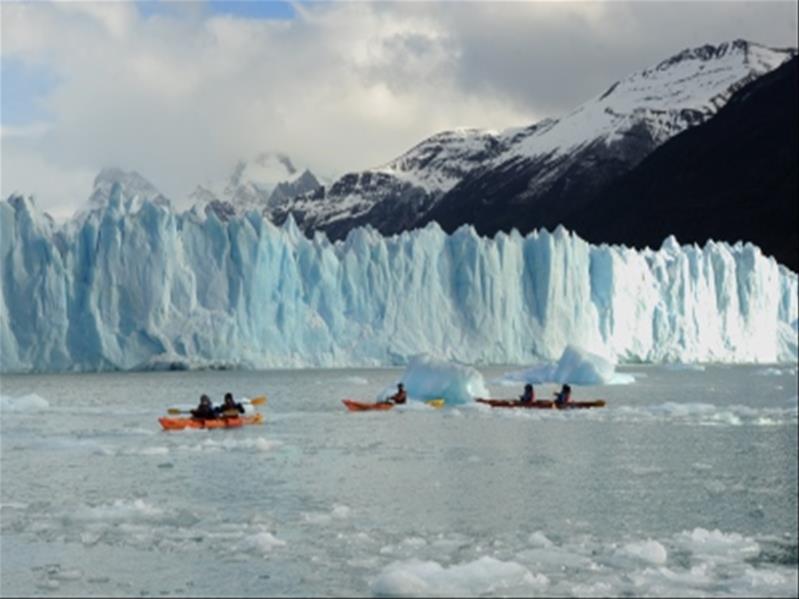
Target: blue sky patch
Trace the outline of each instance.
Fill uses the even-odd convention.
[[[196,2],[197,6],[203,6],[212,14],[220,14],[243,18],[260,19],[278,19],[282,20],[295,18],[294,11],[290,2],[280,1],[246,0],[210,0],[206,2]],[[188,3],[163,0],[137,0],[137,7],[141,15],[146,18],[152,15],[163,14],[176,14],[180,9],[182,4],[184,9]]]
[[[2,88],[0,112],[2,125],[20,125],[43,120],[48,120],[50,116],[41,104],[40,99],[48,94],[58,83],[57,76],[45,66],[27,64],[16,58],[3,57],[0,61],[0,81]]]

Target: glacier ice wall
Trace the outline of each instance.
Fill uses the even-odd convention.
[[[166,207],[145,201],[135,213],[127,213],[116,188],[106,208],[59,228],[27,198],[15,197],[0,203],[0,250],[2,277],[0,368],[1,372],[124,369],[170,367],[263,367],[403,364],[419,352],[468,363],[529,363],[542,359],[557,359],[569,343],[619,361],[797,362],[797,275],[748,244],[707,243],[704,248],[678,245],[672,237],[657,251],[591,245],[564,230],[503,234],[487,240],[465,226],[449,236],[435,225],[384,239],[372,229],[356,229],[342,242],[331,243],[322,235],[306,239],[291,220],[279,228],[253,213],[225,222],[191,213],[175,214]]]

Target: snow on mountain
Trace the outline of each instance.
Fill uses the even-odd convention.
[[[567,153],[601,139],[607,145],[623,140],[635,126],[645,126],[655,145],[659,145],[676,134],[707,119],[718,111],[735,91],[747,83],[774,69],[796,53],[792,50],[774,49],[742,40],[716,46],[708,45],[684,51],[654,66],[612,84],[604,93],[580,106],[562,118],[551,121],[549,125],[529,132],[511,133],[504,150],[492,162],[497,165],[519,156],[535,157],[548,152]]]
[[[14,197],[0,204],[0,253],[2,281],[0,308],[0,371],[52,371],[219,366],[263,367],[403,364],[419,353],[470,363],[529,363],[557,358],[569,343],[617,361],[797,362],[798,276],[750,245],[717,243],[680,247],[672,237],[657,251],[591,245],[563,230],[479,237],[470,226],[448,235],[436,225],[386,238],[366,227],[352,231],[344,241],[332,243],[322,234],[308,240],[290,219],[280,228],[254,213],[222,220],[194,211],[178,214],[146,200],[135,213],[123,212],[118,184],[108,204],[78,226],[58,228],[29,199]]]
[[[550,192],[550,202],[568,202],[634,166],[657,146],[682,131],[713,116],[735,90],[786,61],[796,50],[773,49],[741,40],[714,46],[708,45],[684,51],[652,67],[612,84],[605,92],[560,118],[544,120],[531,126],[497,132],[475,129],[448,131],[430,137],[388,164],[366,171],[344,175],[322,194],[315,192],[279,206],[270,213],[274,221],[280,223],[291,213],[305,231],[323,230],[335,238],[343,238],[351,228],[369,223],[387,235],[437,219],[448,231],[467,221],[477,225],[496,217],[488,212],[502,212],[501,219],[483,230],[508,229],[520,207]]]
[[[144,202],[151,202],[169,209],[172,207],[171,202],[148,180],[136,171],[127,171],[114,167],[102,169],[95,179],[92,193],[89,199],[87,209],[78,213],[78,219],[85,217],[87,213],[94,211],[102,211],[107,207],[115,185],[119,187],[121,206],[125,212],[135,212],[139,210]]]
[[[227,180],[221,183],[208,183],[198,186],[189,196],[193,204],[199,208],[212,210],[221,218],[228,218],[230,214],[241,214],[253,210],[260,213],[271,206],[285,201],[295,196],[313,191],[321,185],[307,168],[301,171],[296,168],[289,157],[284,154],[272,152],[263,152],[251,160],[238,162]]]
[[[708,239],[751,242],[795,272],[799,272],[799,236],[796,225],[799,220],[799,110],[799,56],[795,56],[774,70],[739,89],[712,118],[664,142],[634,167],[604,187],[589,207],[560,221],[565,226],[590,242],[618,243],[640,248],[657,246],[671,233],[685,243],[703,243]]]
[[[448,191],[471,170],[489,161],[497,155],[502,148],[501,138],[493,131],[470,128],[443,132],[435,135],[422,142],[401,156],[382,167],[377,167],[375,171],[388,174],[430,192]]]

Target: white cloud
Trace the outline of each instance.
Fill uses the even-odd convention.
[[[4,150],[0,162],[3,175],[3,198],[13,194],[34,195],[37,205],[58,220],[65,220],[72,215],[76,207],[85,201],[91,190],[96,171],[75,165],[63,166],[43,158],[40,152],[28,150],[22,147],[15,148],[14,152],[5,152],[5,141],[3,141]],[[15,181],[26,183],[24,187],[15,185]],[[7,173],[13,173],[13,177],[6,177]],[[81,199],[78,203],[75,198]]]
[[[324,3],[296,6],[297,18],[289,21],[250,20],[210,14],[193,8],[142,18],[131,2],[89,3],[11,3],[2,6],[3,55],[49,66],[58,82],[44,102],[53,122],[24,130],[2,127],[2,194],[17,190],[35,193],[46,209],[64,214],[74,209],[89,196],[91,176],[104,166],[115,165],[141,172],[178,203],[199,181],[226,176],[235,160],[266,150],[286,151],[296,162],[326,176],[385,163],[427,136],[449,127],[472,126],[500,129],[560,113],[599,92],[615,79],[691,45],[742,36],[774,44],[796,30],[795,20],[773,18],[786,10],[756,11],[747,3],[729,3],[704,11],[692,8],[693,22],[667,40],[657,25],[663,12],[679,13],[674,3],[647,8],[621,3],[399,3]]]
[[[40,121],[21,125],[4,125],[0,127],[0,138],[5,139],[19,138],[26,139],[34,139],[42,136],[52,129],[52,124]]]

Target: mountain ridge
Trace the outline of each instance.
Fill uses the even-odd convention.
[[[686,49],[648,68],[613,83],[605,91],[559,118],[549,118],[525,127],[515,127],[499,132],[481,129],[445,130],[425,139],[395,159],[379,167],[343,175],[331,186],[280,204],[267,213],[278,224],[291,214],[307,235],[320,229],[333,238],[341,238],[353,227],[369,224],[386,235],[437,221],[448,232],[469,221],[484,235],[516,227],[523,232],[542,227],[553,228],[572,212],[581,210],[602,185],[626,172],[667,139],[710,118],[737,89],[774,68],[795,53],[795,49],[774,49],[743,40],[725,43]]]

